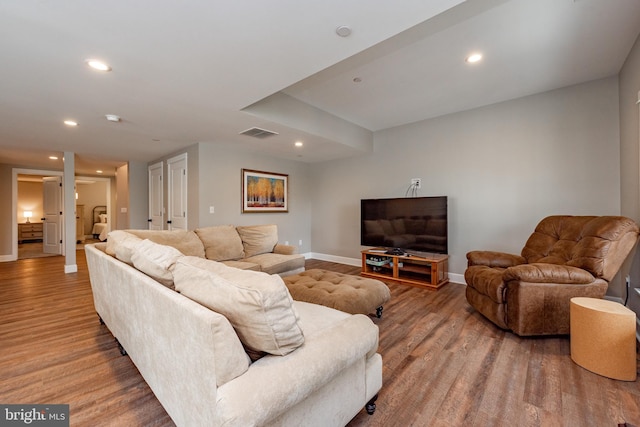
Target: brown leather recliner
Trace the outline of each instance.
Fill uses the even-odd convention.
[[[631,219],[618,216],[550,216],[540,222],[522,250],[521,256],[491,251],[472,251],[467,254],[468,267],[465,273],[467,300],[471,306],[498,326],[522,336],[570,334],[569,318],[570,302],[571,297],[586,297],[601,298],[605,295],[608,285],[636,244],[639,231],[637,224]]]

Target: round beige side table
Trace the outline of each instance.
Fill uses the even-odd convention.
[[[621,304],[609,300],[581,297],[575,297],[570,300],[570,335],[571,357],[574,362],[586,369],[600,375],[614,379],[628,381],[635,381],[637,373],[636,358],[636,316],[634,312]]]

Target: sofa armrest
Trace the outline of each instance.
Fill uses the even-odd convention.
[[[247,372],[218,388],[217,406],[220,425],[261,425],[277,417],[290,408],[306,399],[317,390],[345,372],[353,364],[361,364],[364,376],[366,360],[375,356],[378,345],[378,327],[366,316],[357,314],[348,317],[323,330],[306,337],[303,345],[285,356],[266,356],[253,363]],[[362,386],[362,404],[366,403],[365,377],[356,382]],[[353,393],[354,389],[342,392]]]
[[[280,243],[276,244],[273,250],[273,253],[285,255],[292,255],[297,253],[297,249],[294,245],[289,245],[279,244]]]
[[[485,265],[491,267],[497,267],[506,268],[526,263],[525,258],[521,256],[507,253],[491,251],[472,251],[467,254],[468,266],[479,265]]]
[[[534,263],[530,264],[525,264],[507,268],[503,274],[503,278],[504,282],[517,281],[536,283],[564,284],[589,284],[595,281],[594,276],[589,272],[580,268],[562,265],[539,263]]]

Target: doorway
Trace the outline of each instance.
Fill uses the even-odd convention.
[[[61,186],[62,172],[56,171],[21,169],[13,169],[12,209],[13,213],[12,223],[12,259],[34,258],[48,256],[58,256],[63,255],[62,247],[59,243],[62,230],[62,220],[63,210],[61,201]],[[45,180],[49,181],[47,193],[45,196]]]
[[[12,235],[13,249],[9,260],[33,258],[64,255],[64,248],[60,243],[60,238],[63,234],[62,219],[57,231],[53,226],[46,227],[45,221],[47,208],[44,199],[44,177],[52,177],[58,179],[62,178],[63,172],[55,171],[24,169],[13,169],[12,209],[13,213]],[[78,240],[84,243],[96,241],[91,233],[94,220],[92,215],[95,205],[103,205],[109,214],[111,210],[111,179],[106,177],[75,177],[76,193],[76,215],[81,210],[77,208],[81,203],[86,206],[84,220],[77,218],[77,223],[84,224],[78,233]],[[50,238],[54,230],[58,236],[49,241],[59,245],[60,250],[52,250],[52,247],[47,248],[43,246],[46,240],[48,230]],[[63,215],[64,205],[54,203],[50,208]],[[88,240],[84,239],[86,235]]]

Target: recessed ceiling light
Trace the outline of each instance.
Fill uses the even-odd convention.
[[[78,126],[78,123],[76,121],[70,120],[65,120],[64,123],[65,125],[73,127]]]
[[[303,142],[299,141],[296,141],[294,145],[297,147],[301,147],[303,146]]]
[[[111,114],[104,115],[108,121],[116,122],[120,122],[121,118],[119,116],[112,114]]]
[[[56,156],[49,156],[49,159],[52,160],[58,160],[58,157]]]
[[[464,60],[468,63],[475,63],[479,62],[482,58],[483,57],[482,54],[478,53],[474,53],[470,55]]]
[[[85,61],[87,65],[94,69],[99,71],[103,71],[108,72],[106,71],[111,71],[112,69],[109,65],[99,60],[93,59],[89,59]]]
[[[101,170],[96,170],[96,173],[101,174],[104,172]]]

